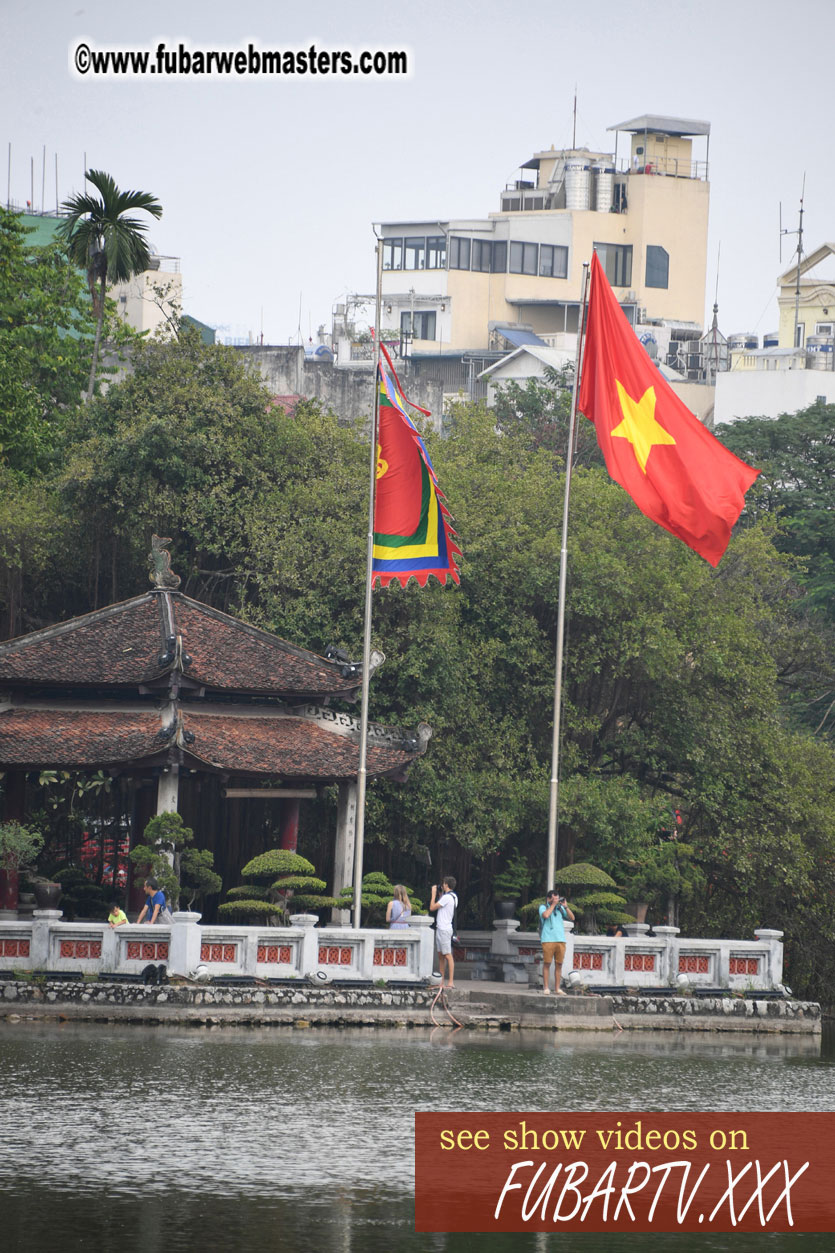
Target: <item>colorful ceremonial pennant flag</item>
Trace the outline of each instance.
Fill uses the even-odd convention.
[[[714,567],[719,563],[744,504],[744,494],[760,472],[738,459],[688,410],[641,346],[608,283],[596,253],[592,258],[587,330],[578,408],[595,425],[596,435],[609,472],[647,517],[684,541]]]
[[[421,587],[432,574],[445,584],[448,576],[457,584],[460,579],[454,556],[460,554],[431,462],[422,438],[407,412],[407,405],[428,416],[428,412],[406,400],[385,347],[380,345],[381,357],[378,372],[379,400],[377,473],[374,516],[373,579],[385,587],[395,578],[405,587],[410,578],[416,578]]]

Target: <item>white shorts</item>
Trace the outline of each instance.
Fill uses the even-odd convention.
[[[452,932],[446,930],[436,929],[436,948],[438,953],[444,955],[451,955],[452,951]]]

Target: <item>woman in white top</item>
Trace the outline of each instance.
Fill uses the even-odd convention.
[[[411,916],[411,905],[406,888],[402,885],[396,885],[393,890],[393,898],[387,906],[386,920],[389,925],[390,929],[406,929],[409,925],[409,920]]]

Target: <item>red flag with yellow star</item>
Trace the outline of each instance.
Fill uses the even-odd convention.
[[[684,541],[713,566],[718,565],[744,503],[744,494],[760,472],[741,461],[713,436],[677,396],[640,344],[608,283],[596,253],[592,258],[587,330],[578,408],[593,424],[609,473],[630,495],[640,510],[650,519]]]

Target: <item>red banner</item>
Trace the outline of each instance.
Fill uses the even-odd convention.
[[[761,1232],[835,1232],[835,1113],[415,1113],[416,1230],[426,1232],[554,1231]]]

